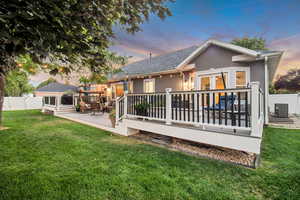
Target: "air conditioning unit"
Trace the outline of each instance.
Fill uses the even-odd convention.
[[[275,116],[281,118],[288,118],[288,104],[275,104],[275,110],[274,108],[275,112]]]

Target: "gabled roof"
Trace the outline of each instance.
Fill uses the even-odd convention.
[[[171,70],[173,70],[185,59],[191,54],[199,47],[197,46],[194,46],[187,48],[176,51],[161,55],[150,58],[152,59],[147,59],[129,64],[125,66],[122,68],[122,72],[112,75],[112,79],[119,79],[127,76],[136,75],[141,75],[150,74],[158,72],[163,72]]]
[[[36,91],[41,92],[60,92],[75,91],[73,92],[77,91],[77,87],[72,85],[68,85],[55,82],[51,83],[47,85],[36,90]]]
[[[281,56],[283,52],[277,51],[256,51],[242,47],[232,44],[223,42],[216,40],[209,40],[198,46],[194,46],[176,51],[140,61],[133,63],[127,65],[122,68],[122,72],[113,75],[109,79],[116,80],[121,79],[126,77],[142,75],[151,75],[156,73],[171,72],[181,71],[183,69],[196,57],[206,50],[209,46],[214,45],[218,46],[246,55],[259,59],[261,59],[266,56]]]

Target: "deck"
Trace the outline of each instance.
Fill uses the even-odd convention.
[[[119,134],[120,134],[118,128],[113,128],[110,121],[108,113],[101,114],[95,113],[97,114],[93,115],[89,113],[70,112],[67,112],[63,113],[59,113],[55,114],[56,116],[83,124],[84,124],[98,128],[104,130]]]
[[[258,83],[253,83],[250,88],[201,91],[176,91],[174,92],[168,91],[160,93],[126,94],[116,100],[116,128],[112,127],[111,122],[107,113],[96,113],[96,115],[78,113],[74,111],[67,112],[61,108],[57,101],[53,101],[56,116],[122,135],[127,136],[135,134],[140,131],[145,131],[191,141],[213,145],[258,154],[260,154],[260,148],[264,121],[263,106],[263,95],[259,87]]]

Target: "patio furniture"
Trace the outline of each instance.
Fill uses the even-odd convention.
[[[85,103],[85,102],[81,100],[79,104],[80,106],[80,112],[84,112],[83,113],[91,109],[91,106],[90,105]]]

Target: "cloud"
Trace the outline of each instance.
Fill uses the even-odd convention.
[[[300,34],[299,34],[288,37],[274,40],[267,46],[271,49],[278,50],[283,50],[284,52],[283,56],[278,69],[277,71],[277,75],[281,75],[286,73],[288,70],[297,68],[300,69],[300,50],[299,46],[300,42]]]
[[[167,29],[160,29],[160,27],[154,27],[150,26],[142,32],[137,33],[134,35],[130,35],[123,32],[119,30],[116,34],[115,44],[115,48],[118,48],[128,52],[128,54],[132,53],[134,57],[135,56],[146,57],[150,52],[154,55],[158,55],[172,51],[180,49],[201,43],[201,40],[190,35],[186,32],[182,30],[181,32],[174,30],[171,31]]]

